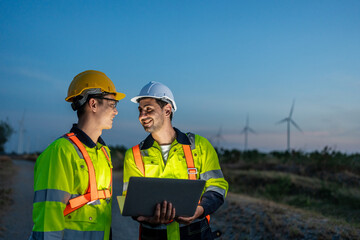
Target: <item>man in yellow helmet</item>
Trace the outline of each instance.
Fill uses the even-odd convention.
[[[37,159],[34,170],[34,187],[33,218],[34,224],[30,239],[82,239],[107,240],[111,238],[111,229],[112,175],[112,165],[109,149],[101,138],[102,130],[112,128],[113,119],[118,113],[116,106],[119,100],[124,98],[125,94],[117,92],[113,83],[104,73],[92,70],[87,70],[75,76],[69,87],[67,96],[65,100],[72,103],[73,110],[77,111],[78,123],[74,124],[70,132],[53,142]]]
[[[177,108],[172,92],[168,87],[158,82],[150,82],[142,88],[139,95],[130,100],[138,104],[139,120],[146,132],[150,133],[144,141],[126,152],[124,163],[124,175],[123,195],[126,195],[129,180],[131,176],[142,177],[171,178],[182,179],[201,179],[206,180],[205,188],[198,206],[193,216],[189,217],[181,216],[176,217],[176,208],[166,201],[157,205],[154,216],[150,217],[140,216],[134,218],[140,222],[140,240],[180,239],[187,240],[194,239],[198,240],[205,239],[213,239],[214,235],[209,227],[208,216],[214,212],[223,204],[228,188],[228,184],[223,175],[219,163],[217,153],[209,142],[204,138],[198,135],[190,133],[185,134],[172,126],[172,117]]]

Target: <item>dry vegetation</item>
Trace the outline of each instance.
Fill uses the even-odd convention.
[[[346,155],[327,148],[320,152],[308,153],[296,152],[288,153],[274,152],[267,155],[256,151],[242,152],[235,150],[223,150],[219,153],[224,174],[230,185],[230,193],[227,202],[213,217],[213,225],[224,231],[223,239],[360,239],[360,154]]]
[[[222,231],[222,235],[220,239],[226,240],[231,239],[322,239],[360,239],[360,230],[343,221],[331,218],[312,212],[265,200],[250,197],[245,195],[229,193],[226,203],[212,216],[211,223],[213,230],[217,229]]]
[[[11,185],[12,177],[14,174],[15,170],[13,166],[12,161],[8,156],[0,156],[0,236],[1,236],[5,229],[3,229],[1,222],[4,218],[3,216],[8,208],[13,202],[12,197],[11,199],[12,190]]]

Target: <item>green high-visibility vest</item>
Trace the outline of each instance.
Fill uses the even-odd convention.
[[[67,139],[63,137],[56,140],[39,156],[36,162],[34,170],[34,191],[33,216],[34,225],[32,234],[30,239],[109,239],[111,222],[111,206],[112,198],[104,199],[100,199],[85,205],[64,217],[64,210],[70,199],[83,195],[87,192],[89,183],[89,175],[87,166],[78,148],[71,142]],[[102,190],[108,189],[111,181],[111,174],[112,164],[107,159],[101,147],[105,147],[107,153],[111,153],[107,146],[98,143],[94,148],[90,148],[85,145],[84,146],[91,159],[95,170],[97,189]]]

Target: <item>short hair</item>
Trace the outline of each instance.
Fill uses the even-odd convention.
[[[157,103],[160,107],[162,109],[168,104],[170,104],[172,108],[172,104],[168,102],[164,101],[160,99],[154,98],[155,99]],[[137,100],[138,104],[141,100],[145,99],[150,98],[152,97],[143,97],[141,98],[140,98]],[[173,117],[173,112],[171,111],[170,118],[171,122]]]
[[[162,108],[168,104],[170,104],[171,106],[172,108],[172,106],[171,103],[167,102],[164,101],[159,99],[155,99],[157,103],[161,108],[162,109],[164,109]],[[171,122],[173,117],[173,112],[171,111],[170,118]]]
[[[96,95],[88,95],[86,100],[84,104],[80,106],[77,110],[77,116],[79,120],[85,113],[85,110],[86,106],[91,98],[93,98],[97,99],[97,100],[100,106],[101,105],[103,104],[103,99],[102,99],[98,97],[102,97],[104,94],[98,94]],[[79,99],[76,99],[75,97],[74,102],[80,100],[82,96],[81,95]],[[79,97],[78,95],[77,97]]]

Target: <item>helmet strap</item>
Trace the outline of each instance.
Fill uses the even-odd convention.
[[[71,105],[72,109],[75,111],[79,109],[83,104],[85,104],[89,96],[92,95],[102,94],[103,93],[101,89],[99,88],[95,88],[91,89],[87,89],[85,90],[79,95],[75,98],[73,103]]]

